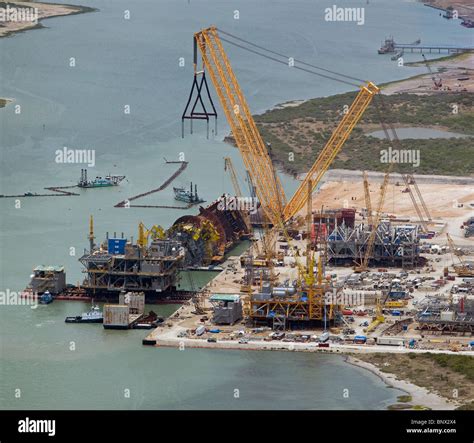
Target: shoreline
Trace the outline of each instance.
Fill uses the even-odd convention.
[[[91,12],[96,12],[100,11],[96,8],[78,5],[42,2],[19,2],[14,0],[9,2],[0,2],[0,4],[7,4],[11,6],[17,6],[20,8],[38,8],[38,18],[37,23],[29,22],[2,22],[4,26],[0,28],[0,38],[11,37],[17,34],[32,30],[47,28],[42,23],[43,20],[64,16],[76,15]]]
[[[399,409],[408,410],[418,409],[419,406],[436,410],[453,410],[461,405],[456,402],[452,401],[436,393],[429,392],[426,388],[417,385],[405,380],[398,380],[394,374],[388,374],[380,371],[374,364],[362,361],[348,354],[345,359],[345,363],[361,368],[370,372],[380,379],[390,388],[394,388],[402,391],[408,394],[412,399],[407,402],[398,402],[397,405],[402,405],[407,406]]]
[[[470,93],[474,93],[474,69],[470,67],[474,61],[474,53],[461,53],[432,59],[429,64],[442,76],[443,84],[442,88],[434,88],[430,72],[412,75],[409,69],[405,78],[378,84],[381,92],[397,110],[402,106],[410,106],[422,115],[421,121],[396,112],[391,115],[393,126],[397,128],[424,128],[442,131],[455,132],[468,136],[473,136],[472,130],[466,124],[467,119],[472,115],[473,109],[466,101]],[[272,145],[272,159],[279,171],[295,178],[304,171],[312,153],[317,152],[323,147],[322,140],[329,137],[338,121],[333,120],[343,100],[353,100],[357,91],[305,99],[297,98],[270,106],[267,110],[253,116],[263,138]],[[374,120],[373,112],[370,108],[365,114],[341,152],[329,169],[361,170],[361,161],[368,161],[368,165],[363,168],[372,171],[381,171],[378,165],[373,165],[373,155],[357,156],[358,144],[364,146],[364,152],[380,152],[383,140],[374,140],[369,134],[378,125]],[[416,172],[420,175],[470,176],[466,172],[468,168],[462,157],[468,144],[467,137],[461,137],[453,143],[460,149],[457,155],[441,166],[436,166],[432,161],[424,162],[423,167]],[[459,100],[467,114],[458,123],[451,121],[445,111],[440,111],[436,125],[426,117],[433,111],[433,103],[437,102],[438,109],[451,100]],[[404,144],[418,150],[434,149],[437,155],[441,155],[446,148],[442,137],[433,136],[432,138],[406,138]],[[286,153],[291,151],[300,153],[294,161],[289,163],[286,159]],[[224,142],[236,146],[231,133],[224,138]],[[359,160],[355,163],[351,163],[346,160],[353,155]],[[406,65],[418,66],[424,61],[420,60]],[[297,133],[304,134],[306,138],[298,138]],[[403,165],[399,168],[402,172],[407,167]]]

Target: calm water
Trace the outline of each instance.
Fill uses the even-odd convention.
[[[63,147],[96,150],[96,166],[88,171],[91,176],[109,173],[125,174],[128,181],[118,188],[82,191],[79,197],[21,199],[21,208],[15,208],[13,199],[0,199],[0,250],[1,288],[19,292],[25,285],[33,266],[40,264],[65,264],[70,283],[82,279],[78,258],[86,244],[88,214],[94,214],[98,240],[108,231],[136,237],[138,222],[167,226],[186,212],[178,210],[116,209],[112,205],[125,198],[158,186],[174,171],[175,165],[164,165],[163,157],[175,160],[181,151],[191,163],[175,184],[197,183],[202,197],[209,201],[233,188],[224,170],[222,157],[230,155],[244,177],[238,151],[220,141],[228,130],[221,112],[217,136],[206,139],[203,126],[196,125],[195,135],[181,138],[180,118],[192,81],[192,33],[210,23],[290,55],[380,83],[424,72],[424,68],[401,68],[375,51],[388,32],[401,40],[464,45],[471,31],[438,17],[438,12],[415,2],[344,2],[345,6],[365,6],[365,25],[323,22],[323,10],[334,2],[306,0],[284,1],[242,0],[237,3],[218,0],[100,1],[85,0],[81,3],[99,8],[100,12],[46,20],[47,29],[33,31],[0,40],[0,96],[14,97],[22,112],[15,115],[13,105],[0,111],[1,156],[0,193],[40,192],[44,186],[75,184],[82,166],[55,163],[55,151]],[[160,350],[143,348],[140,343],[145,331],[106,332],[99,326],[64,325],[64,316],[82,311],[83,305],[64,302],[36,309],[8,307],[0,308],[1,348],[0,394],[2,407],[70,408],[380,408],[393,401],[397,393],[386,388],[379,380],[342,362],[340,357],[282,353],[264,353]],[[257,59],[230,47],[228,53],[253,112],[261,112],[281,102],[345,92],[349,87]],[[140,201],[152,204],[174,204],[171,188]],[[288,195],[297,184],[283,176]],[[351,397],[342,401],[341,389],[350,387]],[[22,388],[22,399],[15,400],[12,389]],[[123,10],[131,9],[131,20],[123,20]],[[131,389],[131,399],[123,399],[123,389]],[[233,389],[240,389],[240,400],[233,400]],[[69,351],[69,341],[76,341],[76,351]],[[131,115],[123,114],[124,105],[130,105]],[[240,20],[234,20],[234,9],[239,8]],[[179,57],[186,59],[186,67],[179,67]],[[70,58],[75,57],[76,67],[69,67]]]

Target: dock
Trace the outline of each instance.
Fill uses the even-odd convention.
[[[421,53],[425,52],[432,53],[442,53],[446,52],[450,54],[462,53],[467,52],[474,52],[474,46],[470,46],[458,47],[443,45],[424,45],[402,44],[394,43],[394,49],[412,52],[417,52]]]

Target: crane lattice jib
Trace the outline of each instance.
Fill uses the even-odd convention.
[[[365,199],[367,214],[368,225],[371,226],[373,225],[372,206],[371,202],[370,191],[367,172],[363,170],[363,180]]]
[[[243,197],[243,195],[238,181],[236,172],[231,159],[230,157],[224,157],[225,167],[224,167],[227,172],[228,169],[234,189],[236,197]]]
[[[303,181],[293,196],[284,209],[283,216],[285,222],[298,213],[302,208],[307,200],[308,189],[307,184],[310,179],[313,183],[313,192],[316,187],[334,159],[340,151],[343,145],[375,95],[379,92],[379,88],[374,84],[370,82],[362,86],[356,98],[332,135]]]
[[[374,250],[375,242],[378,228],[382,217],[382,213],[384,205],[386,193],[389,182],[390,175],[392,171],[394,166],[394,162],[391,162],[384,176],[382,184],[380,188],[380,195],[375,216],[373,220],[373,225],[368,239],[365,253],[360,267],[356,270],[363,271],[367,270],[369,262]]]
[[[260,135],[247,103],[234,74],[215,27],[211,27],[194,34],[202,57],[203,67],[209,74],[214,86],[240,152],[245,166],[249,172],[256,189],[256,193],[267,216],[273,224],[278,224],[282,210],[286,203],[285,195],[281,184],[274,172],[271,160],[264,142]]]

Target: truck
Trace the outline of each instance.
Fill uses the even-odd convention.
[[[324,332],[318,337],[318,341],[321,343],[324,343],[328,341],[329,337],[329,333],[328,332]]]
[[[200,336],[204,334],[206,330],[206,328],[205,327],[201,325],[202,326],[197,327],[195,332],[196,336]]]
[[[387,336],[383,337],[377,337],[375,342],[379,345],[400,346],[404,346],[405,340],[404,338],[400,337]]]
[[[366,336],[358,335],[356,336],[355,336],[353,340],[354,344],[365,344],[367,342],[367,338]]]

